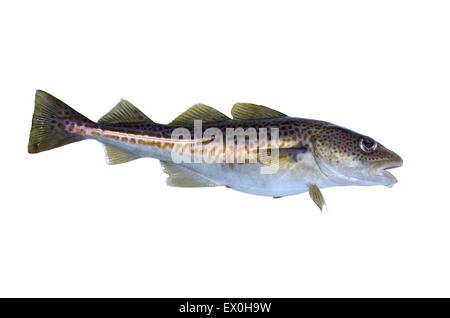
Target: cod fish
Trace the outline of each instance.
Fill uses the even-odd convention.
[[[109,112],[96,122],[89,119],[48,93],[38,90],[35,96],[35,106],[28,147],[28,153],[37,153],[86,139],[94,139],[104,144],[108,164],[119,164],[145,157],[159,159],[168,176],[167,184],[176,187],[211,187],[222,186],[246,193],[277,198],[308,192],[317,206],[322,210],[326,204],[320,189],[335,186],[361,186],[384,185],[390,187],[398,181],[387,169],[403,166],[401,157],[370,137],[324,121],[291,117],[265,106],[246,103],[236,103],[231,110],[232,118],[211,107],[197,103],[168,124],[155,123],[129,102],[123,99]]]

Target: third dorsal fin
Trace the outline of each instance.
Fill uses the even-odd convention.
[[[104,124],[131,123],[152,123],[154,122],[150,119],[136,107],[127,100],[122,100],[114,107],[97,122]]]
[[[202,104],[196,104],[184,112],[176,118],[169,124],[174,125],[186,125],[193,124],[193,120],[201,120],[204,122],[218,122],[223,121],[230,120],[230,118],[217,110],[209,106]]]
[[[248,103],[236,103],[233,107],[231,111],[234,120],[262,119],[284,117],[288,115],[286,115],[278,111],[272,109],[265,106]]]

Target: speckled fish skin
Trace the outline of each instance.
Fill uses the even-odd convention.
[[[105,144],[110,164],[121,163],[144,157],[149,157],[161,160],[169,177],[168,184],[175,186],[225,186],[243,192],[264,196],[281,197],[310,191],[313,184],[315,189],[337,186],[358,185],[380,185],[391,186],[398,181],[386,170],[402,166],[402,158],[371,138],[342,127],[323,121],[290,117],[266,107],[252,104],[237,104],[232,108],[233,120],[206,105],[196,105],[181,115],[171,124],[159,124],[152,121],[129,102],[123,100],[97,123],[88,119],[48,93],[37,91],[33,121],[28,149],[30,153],[36,153],[85,139],[93,139]],[[220,129],[225,137],[227,128],[267,128],[271,140],[271,127],[280,130],[277,145],[271,145],[280,151],[279,169],[273,174],[260,174],[260,168],[266,164],[259,160],[255,163],[172,163],[172,151],[185,149],[179,146],[179,140],[171,138],[175,128],[185,128],[194,135],[193,119],[203,120],[202,116],[208,119],[202,123],[202,132],[212,127]],[[217,156],[220,148],[210,150],[206,155]],[[205,156],[205,149],[198,152],[193,151],[193,156]],[[249,151],[246,147],[238,151]],[[206,140],[195,140],[201,143]]]

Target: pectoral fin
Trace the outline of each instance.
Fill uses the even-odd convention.
[[[310,185],[309,189],[309,193],[311,198],[314,202],[320,209],[322,211],[324,206],[325,208],[326,206],[325,200],[320,190],[317,185],[313,184],[315,185]]]
[[[258,160],[261,164],[270,165],[278,164],[280,168],[284,169],[288,169],[297,164],[301,162],[303,158],[307,156],[307,155],[304,149],[305,147],[300,148],[286,148],[278,149],[278,156],[272,156],[271,149],[260,149],[258,156]]]

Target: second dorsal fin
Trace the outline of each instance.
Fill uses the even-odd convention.
[[[272,109],[265,106],[248,103],[236,103],[233,107],[231,111],[234,120],[262,119],[282,117],[288,116],[278,111]]]
[[[230,118],[217,110],[209,106],[202,104],[196,104],[184,112],[176,118],[169,124],[174,125],[186,125],[193,124],[193,120],[201,120],[204,122],[218,122],[223,121],[230,120]]]
[[[149,118],[130,102],[123,99],[97,122],[104,124],[131,123],[153,123],[153,121]]]

